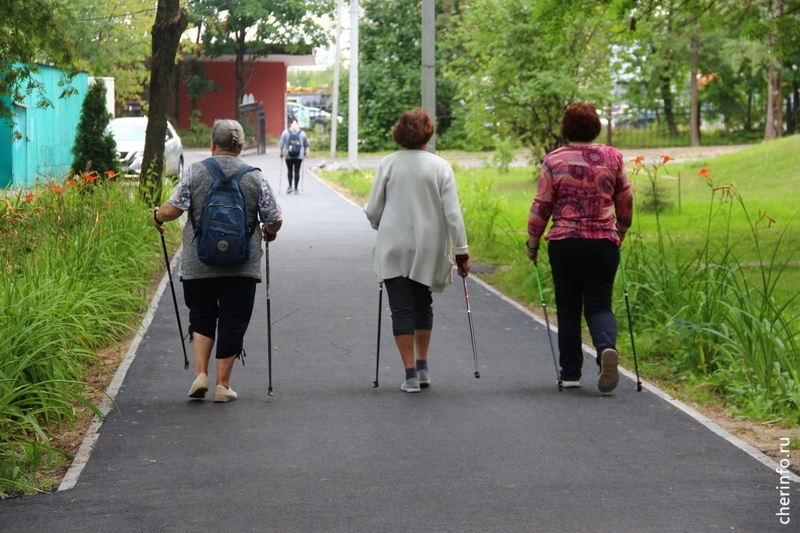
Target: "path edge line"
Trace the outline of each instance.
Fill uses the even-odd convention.
[[[161,298],[169,281],[169,274],[166,270],[161,280],[136,333],[125,355],[119,365],[106,391],[105,396],[98,406],[102,416],[95,415],[87,429],[82,442],[56,492],[67,490],[74,488],[82,471],[86,465],[96,442],[105,417],[114,406],[114,401],[129,369],[136,356],[139,346],[153,319]],[[174,271],[182,253],[182,244],[176,252],[170,264],[170,272]]]

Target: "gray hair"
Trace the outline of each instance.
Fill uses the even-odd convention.
[[[237,153],[241,152],[244,146],[245,137],[242,126],[236,120],[228,119],[217,119],[214,124],[211,137],[220,149]]]

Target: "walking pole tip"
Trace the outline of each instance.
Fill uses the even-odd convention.
[[[478,379],[481,377],[479,372],[477,371],[475,373],[474,371],[474,376],[477,380]]]
[[[558,386],[558,390],[559,392],[563,392],[563,384],[561,380],[558,380],[557,384]]]
[[[373,382],[373,388],[377,388],[379,387],[379,383],[377,380]]]

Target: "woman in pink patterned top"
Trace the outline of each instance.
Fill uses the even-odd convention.
[[[566,110],[562,120],[561,135],[568,144],[548,154],[543,164],[536,196],[530,211],[526,253],[532,261],[537,262],[540,240],[551,217],[552,225],[547,235],[549,258],[554,280],[559,332],[560,378],[564,387],[580,387],[583,362],[581,334],[581,314],[585,317],[597,355],[597,362],[601,369],[598,385],[600,392],[611,392],[618,383],[618,352],[616,348],[617,324],[611,305],[613,285],[620,259],[619,248],[632,221],[633,199],[622,156],[615,148],[593,143],[601,131],[601,123],[593,105],[586,103],[573,103]]]

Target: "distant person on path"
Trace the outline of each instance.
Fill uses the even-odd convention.
[[[202,400],[209,387],[208,369],[211,352],[216,340],[216,384],[214,402],[225,402],[236,400],[238,396],[230,386],[230,377],[235,360],[240,356],[244,362],[243,339],[251,318],[257,285],[260,281],[261,241],[272,242],[282,225],[281,211],[272,189],[260,170],[254,168],[243,175],[239,182],[247,203],[247,212],[253,228],[257,228],[256,214],[263,225],[260,231],[254,231],[250,240],[251,250],[249,259],[245,264],[228,266],[214,266],[201,262],[198,256],[193,224],[187,222],[182,232],[183,252],[180,276],[184,289],[185,302],[189,310],[189,335],[192,343],[196,368],[196,377],[189,392],[189,398]],[[215,180],[211,172],[199,161],[188,168],[175,192],[154,214],[153,221],[159,232],[164,233],[163,223],[177,219],[185,211],[190,211],[191,219],[200,223],[206,193]],[[226,180],[230,180],[236,171],[247,164],[237,157],[242,150],[245,137],[241,125],[234,120],[216,120],[212,130],[211,154],[223,171]]]
[[[611,305],[613,285],[620,258],[619,248],[632,221],[633,211],[633,197],[621,153],[612,147],[593,143],[601,131],[601,123],[594,106],[587,103],[572,103],[566,110],[562,119],[561,136],[568,144],[548,154],[542,166],[536,197],[530,210],[526,254],[532,261],[537,262],[540,240],[551,217],[552,225],[547,235],[549,260],[554,281],[558,324],[558,343],[560,355],[560,378],[564,387],[580,387],[583,359],[581,332],[581,314],[585,317],[597,355],[600,372],[598,387],[601,392],[611,392],[619,381],[618,366],[619,353],[616,348],[617,326]]]
[[[292,193],[299,194],[299,185],[302,161],[308,154],[310,144],[305,134],[295,119],[291,124],[281,135],[279,142],[280,157],[285,159],[287,167],[288,179],[288,186],[287,193]]]
[[[433,123],[423,109],[415,108],[403,114],[395,126],[392,137],[404,150],[385,157],[377,170],[368,203],[363,208],[373,228],[378,231],[374,253],[374,267],[378,280],[385,285],[392,313],[393,334],[405,368],[405,380],[400,389],[406,392],[417,392],[430,385],[427,360],[433,321],[432,292],[442,292],[452,281],[453,253],[460,277],[467,277],[470,268],[466,235],[453,170],[445,160],[426,151],[426,146],[434,132]]]

